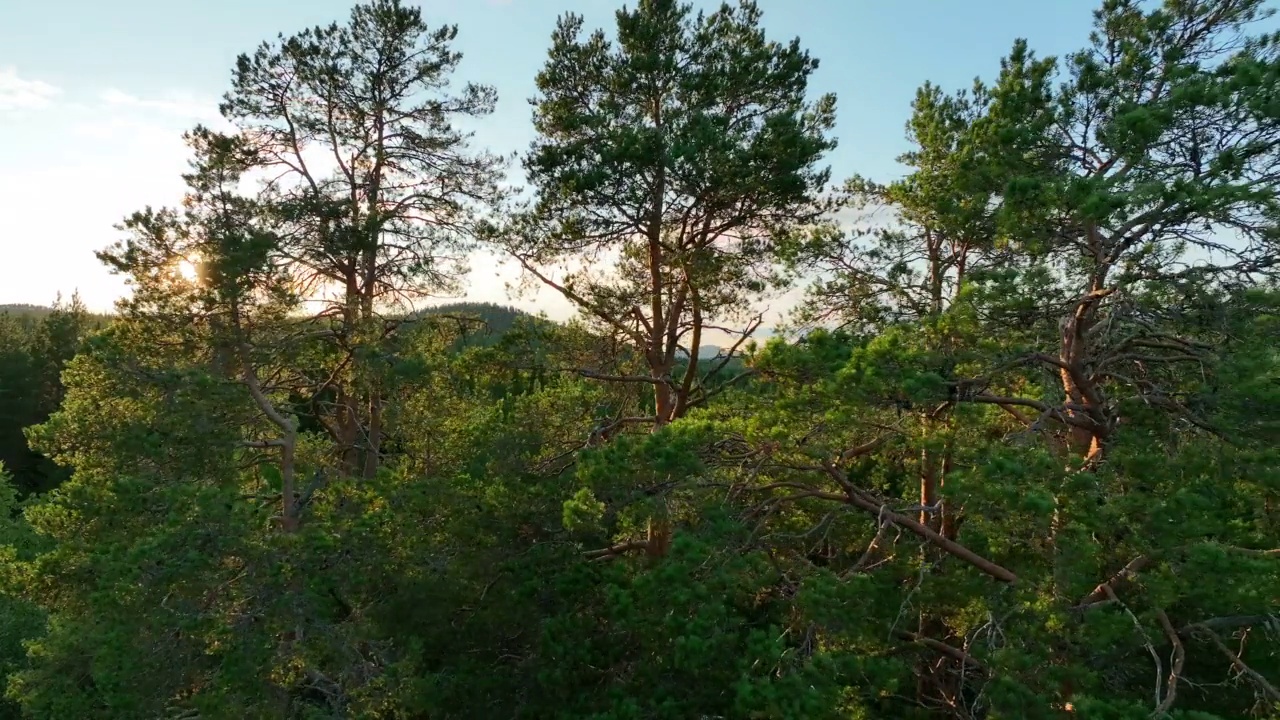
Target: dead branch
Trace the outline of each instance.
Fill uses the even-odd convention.
[[[1065,424],[1086,429],[1092,429],[1096,426],[1093,421],[1074,415],[1069,415],[1063,412],[1061,408],[1056,408],[1040,401],[1027,398],[996,396],[984,393],[978,393],[959,397],[960,401],[988,404],[992,404],[1003,407],[1013,406],[1030,408],[1039,411],[1043,416],[1051,418]]]
[[[728,389],[740,381],[758,374],[754,369],[748,369],[729,378],[712,388],[708,390],[698,385],[702,392],[698,397],[688,402],[685,407],[687,409],[692,409],[704,404],[712,398]]]
[[[880,436],[864,444],[850,448],[842,452],[838,458],[842,461],[846,461],[869,454],[883,446],[888,440],[887,436]]]
[[[584,378],[605,381],[650,384],[671,384],[669,379],[659,377],[636,375],[614,375],[602,373],[583,368],[548,368],[550,371],[572,373]]]
[[[1159,707],[1163,703],[1162,696],[1162,684],[1164,680],[1163,666],[1159,655],[1156,651],[1146,631],[1137,617],[1127,605],[1121,601],[1111,587],[1107,586],[1104,591],[1110,601],[1119,605],[1130,618],[1136,629],[1144,641],[1144,645],[1153,659],[1156,667],[1156,680],[1154,692],[1156,706]]]
[[[1206,627],[1198,625],[1189,626],[1194,634],[1205,637],[1218,651],[1224,655],[1239,672],[1249,678],[1260,691],[1273,702],[1280,702],[1280,691],[1260,674],[1249,666],[1234,652],[1223,643],[1216,632]]]
[[[1144,554],[1136,557],[1105,581],[1098,585],[1075,606],[1072,610],[1085,610],[1108,602],[1108,588],[1114,591],[1121,589],[1123,585],[1134,580],[1139,573],[1151,566],[1156,557],[1150,554]],[[1280,549],[1259,549],[1247,548],[1230,545],[1219,544],[1216,546],[1230,552],[1253,557],[1280,558]],[[1161,553],[1184,551],[1189,546],[1180,546]]]
[[[1175,703],[1177,687],[1185,661],[1185,649],[1177,633],[1165,612],[1161,609],[1157,609],[1157,617],[1166,635],[1173,647],[1173,660],[1168,676],[1164,698],[1157,706],[1152,714],[1152,718],[1160,718],[1169,712]]]
[[[891,524],[890,522],[881,521],[878,526],[877,532],[858,561],[852,566],[849,572],[850,574],[860,572],[866,569],[869,564],[871,559],[878,548]]]
[[[800,483],[779,482],[756,489],[763,490],[787,487],[795,488],[802,491],[778,498],[778,501],[792,501],[810,497],[854,505],[885,521],[902,527],[936,545],[945,552],[964,561],[992,577],[1006,583],[1015,583],[1018,577],[1007,569],[977,554],[960,544],[941,535],[932,529],[907,516],[889,509],[886,504],[877,502],[859,492],[841,494],[818,490]],[[832,466],[827,470],[839,481],[839,472]]]
[[[1272,615],[1250,615],[1246,616],[1228,616],[1212,618],[1187,625],[1178,630],[1179,634],[1186,634],[1197,628],[1205,628],[1213,630],[1226,629],[1231,629],[1275,622],[1280,623],[1280,616]]]
[[[583,554],[584,559],[598,561],[607,560],[637,550],[648,549],[648,542],[645,540],[638,540],[619,543],[609,547],[585,552]]]
[[[242,379],[257,407],[283,434],[283,438],[273,441],[279,449],[280,456],[281,492],[282,506],[281,511],[282,527],[290,533],[297,528],[297,507],[295,503],[295,463],[294,459],[297,439],[298,428],[296,420],[281,413],[266,395],[259,380],[258,374],[251,362],[251,350],[246,342],[239,343]]]
[[[986,672],[987,668],[983,663],[961,649],[935,639],[924,636],[914,632],[902,629],[894,630],[894,635],[900,639],[931,649],[959,662],[964,666],[972,668],[979,672]]]
[[[737,354],[738,350],[744,342],[748,340],[763,323],[763,314],[757,314],[748,324],[747,328],[741,331],[741,336],[725,351],[722,352],[723,356],[717,364],[710,369],[706,375],[707,379],[713,377],[719,374]]]
[[[1111,595],[1125,583],[1133,580],[1139,572],[1150,566],[1154,559],[1147,555],[1139,555],[1105,581],[1097,586],[1079,602],[1075,609],[1083,609],[1106,602]]]
[[[258,449],[263,449],[281,447],[287,442],[283,439],[273,439],[253,441],[245,441],[241,443],[243,447]]]
[[[519,253],[510,253],[521,265],[525,270],[581,308],[586,310],[599,319],[619,332],[635,341],[639,347],[643,347],[647,341],[645,337],[635,330],[625,325],[619,318],[586,299],[566,286],[556,282],[537,270],[529,260]]]
[[[1280,558],[1280,548],[1272,549],[1260,549],[1246,548],[1230,545],[1222,545],[1220,546],[1233,552],[1249,556],[1257,557]]]
[[[1011,584],[1016,582],[1017,576],[1011,571],[983,557],[954,541],[946,538],[930,528],[907,516],[891,511],[884,511],[883,517],[897,525],[904,527],[915,534],[936,545],[945,552],[966,562],[997,580]],[[879,516],[883,506],[861,497],[852,496],[846,501]]]

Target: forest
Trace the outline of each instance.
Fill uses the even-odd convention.
[[[494,154],[470,128],[496,105],[492,87],[458,78],[457,26],[433,24],[401,0],[370,0],[331,25],[290,30],[237,58],[219,109],[229,128],[192,127],[182,204],[139,208],[97,257],[130,288],[110,315],[91,314],[77,298],[0,312],[0,718],[76,719],[957,719],[1219,720],[1280,717],[1280,38],[1264,0],[1103,0],[1086,44],[1064,57],[1041,56],[1020,39],[968,88],[919,87],[910,109],[902,178],[831,177],[837,98],[809,85],[818,63],[797,39],[771,37],[753,0],[702,13],[676,0],[637,0],[596,29],[574,14],[560,16],[529,103],[536,140],[515,159]],[[432,303],[465,290],[474,253],[491,252],[578,311],[570,322],[496,305]],[[787,291],[803,298],[766,339],[761,304]]]

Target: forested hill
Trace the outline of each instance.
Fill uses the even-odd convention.
[[[469,324],[471,331],[465,342],[469,344],[491,344],[499,339],[522,319],[538,323],[555,323],[513,306],[487,302],[452,302],[428,307],[411,314],[409,318],[438,317],[449,317],[477,322]],[[23,322],[38,323],[54,312],[54,307],[34,304],[13,303],[0,305],[0,315],[9,315]],[[85,313],[92,327],[102,327],[113,318],[110,314]],[[727,350],[715,345],[702,345],[699,350],[699,358],[713,358]],[[679,356],[687,358],[687,352],[681,351]]]
[[[486,148],[482,131],[497,91],[462,73],[454,35],[494,30],[433,26],[411,2],[369,0],[332,24],[277,35],[235,60],[219,108],[223,122],[191,129],[180,205],[141,205],[97,258],[132,288],[105,325],[73,301],[0,316],[0,720],[464,720],[1274,720],[1280,716],[1280,38],[1263,0],[1104,0],[1079,51],[1051,58],[1016,40],[984,80],[952,90],[922,81],[910,106],[903,178],[831,177],[837,109],[801,39],[776,38],[750,0],[703,13],[673,0],[630,1],[598,27],[564,14],[536,73],[529,146],[517,166]],[[526,280],[576,309],[583,322],[550,322],[502,305],[455,303],[396,318],[379,310],[470,295],[464,259],[478,245],[520,266]],[[778,334],[725,355],[721,346],[766,331],[753,309],[786,292],[799,301]],[[513,203],[508,177],[516,169],[529,202]]]
[[[510,329],[518,319],[526,317],[533,318],[532,314],[511,306],[484,302],[453,302],[424,308],[412,316],[417,317],[447,315],[474,317],[482,320],[489,329],[496,333],[500,333]]]
[[[541,324],[553,322],[514,307],[494,303],[474,302],[455,302],[424,308],[411,315],[410,319],[425,318],[451,318],[462,322],[465,336],[460,342],[467,345],[488,345],[497,342],[521,320]]]
[[[33,324],[43,321],[56,311],[55,306],[19,303],[12,303],[8,304],[0,304],[0,316],[7,316],[22,323]],[[92,313],[82,310],[85,316],[92,326],[101,327],[111,320],[111,315],[102,313]]]
[[[420,317],[438,315],[452,315],[478,319],[483,322],[486,328],[497,334],[507,331],[521,317],[535,317],[525,311],[509,306],[494,303],[474,302],[455,302],[432,306],[418,311],[410,317]],[[0,304],[0,315],[8,315],[18,318],[41,321],[55,311],[54,306],[20,303]],[[88,317],[104,321],[109,320],[112,315],[87,313]]]
[[[540,325],[554,325],[554,321],[530,313],[515,307],[493,303],[477,302],[454,302],[422,309],[410,316],[416,318],[428,317],[453,318],[465,321],[474,320],[478,321],[460,342],[467,345],[487,345],[497,342],[521,320]],[[728,353],[730,349],[714,345],[702,344],[698,350],[698,357],[704,359],[713,359]],[[682,348],[676,353],[680,359],[687,359],[689,355],[686,349]],[[758,334],[763,337],[767,336],[764,332]]]
[[[8,314],[16,316],[30,316],[38,319],[42,318],[52,312],[52,307],[32,304],[18,303],[0,304],[0,314]]]

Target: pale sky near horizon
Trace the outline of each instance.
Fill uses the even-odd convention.
[[[113,226],[133,210],[179,202],[187,156],[180,134],[197,122],[216,122],[218,97],[225,91],[235,57],[276,35],[347,18],[350,0],[204,0],[0,0],[0,303],[47,303],[78,290],[91,309],[106,311],[125,288],[92,254],[120,238]],[[784,41],[796,36],[822,64],[810,83],[813,91],[837,93],[839,148],[828,157],[836,181],[856,173],[884,181],[901,174],[894,158],[906,149],[903,128],[916,87],[928,79],[950,90],[969,86],[975,76],[991,78],[1015,38],[1026,37],[1039,55],[1062,55],[1086,44],[1096,0],[759,0],[770,37]],[[500,94],[496,113],[480,122],[475,142],[501,154],[524,150],[532,138],[528,98],[534,94],[533,76],[543,63],[557,16],[566,10],[585,14],[588,28],[610,27],[621,0],[420,0],[428,23],[459,25],[458,48],[464,55],[457,80],[493,84]],[[546,292],[520,299],[509,299],[504,286],[516,273],[480,257],[473,264],[467,299],[508,303],[563,319],[569,312],[564,302]],[[719,1],[696,0],[694,5],[711,8]]]

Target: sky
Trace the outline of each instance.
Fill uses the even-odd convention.
[[[174,205],[181,199],[188,155],[180,134],[197,123],[217,124],[217,101],[227,87],[235,58],[276,35],[347,18],[351,0],[0,0],[0,303],[48,304],[77,290],[91,310],[108,310],[126,288],[93,255],[121,237],[115,226],[127,215],[146,206]],[[902,174],[895,158],[907,148],[903,130],[916,88],[927,79],[949,90],[969,87],[975,77],[992,78],[1015,38],[1026,38],[1038,54],[1061,56],[1086,44],[1095,0],[758,0],[770,38],[784,41],[796,37],[821,62],[809,85],[814,92],[834,92],[838,99],[837,149],[827,158],[836,181],[855,174],[886,181]],[[458,25],[457,49],[464,53],[457,79],[494,85],[499,97],[496,111],[477,125],[476,144],[501,153],[522,152],[533,138],[528,100],[534,93],[533,77],[543,63],[557,17],[566,11],[584,14],[588,28],[611,28],[620,0],[419,0],[428,23]],[[481,256],[474,261],[466,299],[508,303],[563,319],[571,313],[566,303],[546,291],[513,299],[505,286],[518,275],[511,267]],[[774,318],[795,295],[776,300],[768,310]],[[695,0],[697,7],[714,8],[719,0]]]

